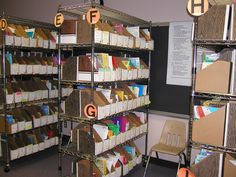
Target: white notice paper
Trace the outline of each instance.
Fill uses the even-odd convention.
[[[191,86],[191,81],[192,59],[192,45],[191,41],[192,31],[192,22],[174,22],[169,24],[169,36],[168,57],[167,78],[166,82],[167,84],[172,85]]]

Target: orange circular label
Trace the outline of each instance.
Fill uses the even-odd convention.
[[[181,177],[195,177],[195,176],[189,169],[185,168],[180,168],[178,172],[178,175],[176,176]]]
[[[55,17],[54,18],[54,23],[55,27],[59,27],[63,24],[64,20],[64,15],[61,13],[57,13]]]
[[[89,24],[95,24],[99,21],[100,17],[100,13],[98,9],[94,8],[92,8],[87,12],[86,17],[86,18]]]
[[[0,21],[0,27],[2,31],[5,31],[7,27],[7,23],[6,19],[2,18]]]
[[[209,7],[209,3],[208,0],[188,0],[187,7],[187,9],[190,15],[195,16],[200,16],[204,14],[208,11]]]
[[[89,104],[85,106],[84,109],[84,113],[87,118],[91,118],[91,119],[96,117],[98,112],[97,113],[97,109],[96,106],[92,104]]]

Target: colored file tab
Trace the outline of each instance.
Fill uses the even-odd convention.
[[[199,106],[197,106],[195,105],[194,108],[194,118],[196,119],[200,119],[220,109],[216,107]]]

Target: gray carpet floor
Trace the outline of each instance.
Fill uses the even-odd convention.
[[[0,167],[2,167],[0,171],[0,177],[59,177],[58,170],[58,157],[57,150],[56,148],[52,148],[38,154],[32,155],[28,157],[17,160],[12,162],[11,165],[11,171],[7,173],[6,174],[3,170],[3,166]],[[151,163],[149,167],[147,177],[174,177],[176,172],[175,169],[156,165]],[[128,177],[141,177],[143,176],[144,168],[140,165],[134,168],[127,176]],[[70,160],[67,155],[67,157],[63,158],[62,165],[63,166],[62,175],[65,176],[69,174],[70,172]]]

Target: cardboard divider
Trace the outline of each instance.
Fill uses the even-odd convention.
[[[193,126],[192,137],[193,141],[201,143],[209,144],[217,146],[223,146],[224,134],[224,128],[226,112],[226,105],[215,112],[212,113],[197,121],[195,121],[193,122]]]
[[[230,74],[231,68],[231,63],[227,61],[217,60],[212,64],[204,69],[197,72],[196,77],[196,83],[195,90],[198,92],[204,92],[217,93],[221,93],[225,94],[229,93]]]
[[[232,154],[226,154],[224,160],[223,177],[231,177],[235,175],[236,173],[236,166],[235,161],[236,163],[236,157],[234,153],[234,155]]]
[[[197,164],[191,166],[191,170],[195,175],[196,177],[211,176],[217,177],[219,172],[220,155],[219,153],[213,153],[213,154],[207,157]]]

